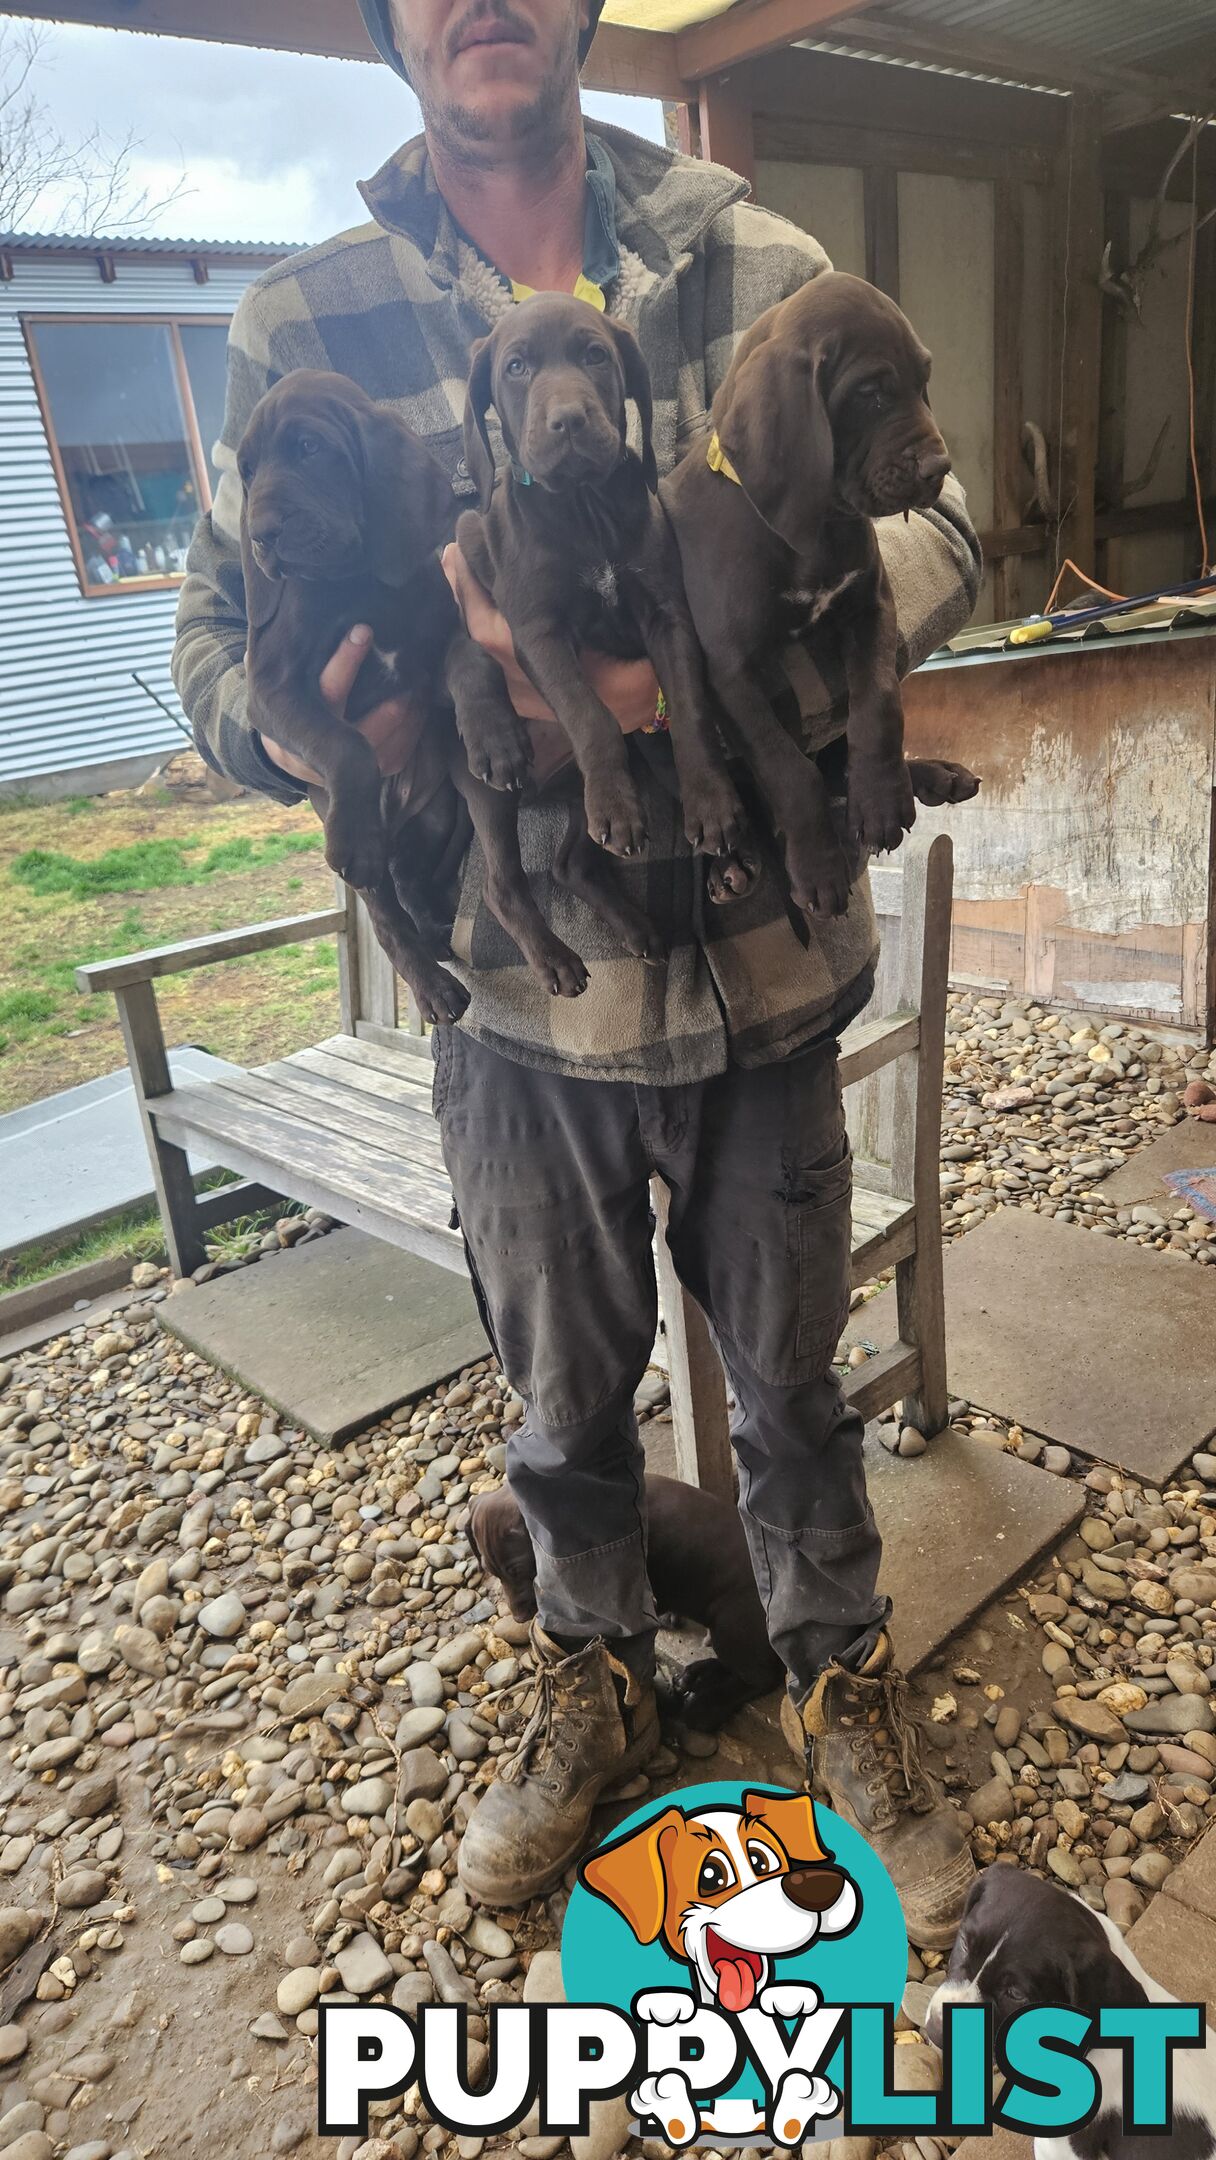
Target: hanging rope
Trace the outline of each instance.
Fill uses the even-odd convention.
[[[1206,577],[1212,567],[1197,438],[1197,391],[1195,375],[1193,343],[1199,221],[1198,213],[1199,147],[1200,136],[1198,129],[1193,136],[1191,145],[1192,187],[1185,341],[1189,404],[1189,456],[1201,545],[1201,576]]]

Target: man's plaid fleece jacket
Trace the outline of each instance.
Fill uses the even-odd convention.
[[[576,1001],[550,998],[484,905],[477,849],[468,860],[453,947],[472,994],[464,1027],[513,1060],[565,1074],[653,1084],[693,1082],[723,1070],[729,1058],[747,1066],[774,1060],[843,1025],[869,997],[877,935],[866,877],[859,878],[846,918],[810,921],[805,944],[791,925],[771,878],[725,910],[706,903],[703,866],[685,843],[667,743],[660,737],[630,738],[649,822],[645,859],[613,866],[671,944],[668,964],[656,968],[620,953],[595,915],[552,881],[549,868],[566,821],[561,782],[521,813],[523,858],[544,915],[590,966],[590,988]],[[274,381],[296,367],[343,371],[422,434],[451,474],[457,497],[469,492],[461,432],[468,350],[513,303],[510,287],[459,232],[437,190],[421,138],[398,153],[362,191],[373,220],[269,270],[243,296],[231,330],[228,402],[214,511],[200,522],[181,599],[174,676],[203,754],[221,771],[288,802],[300,793],[267,758],[245,720],[245,625],[235,450],[255,403]],[[621,266],[607,305],[637,330],[654,382],[654,442],[660,472],[668,471],[703,426],[737,339],[759,314],[829,265],[820,247],[784,219],[744,201],[745,186],[730,173],[598,125],[593,132],[612,170]],[[913,667],[963,624],[975,600],[979,553],[960,489],[950,481],[937,508],[879,528],[898,606],[904,663]],[[830,632],[798,686],[807,742],[838,733],[844,713]]]

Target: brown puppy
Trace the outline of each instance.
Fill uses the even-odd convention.
[[[715,1730],[738,1708],[781,1684],[782,1665],[770,1646],[742,1526],[735,1508],[718,1497],[665,1476],[647,1475],[648,1571],[658,1609],[696,1622],[708,1631],[714,1656],[686,1667],[673,1691],[673,1710],[686,1724],[707,1731]],[[530,1620],[536,1612],[534,1549],[520,1510],[507,1487],[475,1497],[469,1512],[469,1536],[485,1571],[502,1583],[515,1619]]]
[[[461,516],[457,535],[468,562],[507,619],[521,665],[564,726],[583,777],[587,828],[600,846],[624,856],[639,852],[646,838],[624,736],[578,666],[583,645],[621,658],[650,657],[666,696],[688,837],[712,856],[731,849],[742,833],[742,810],[724,763],[695,633],[683,593],[678,552],[655,494],[657,475],[650,441],[651,393],[645,364],[632,332],[578,299],[541,294],[513,310],[474,351],[465,426],[466,456],[484,507]],[[472,771],[495,789],[517,790],[527,782],[528,743],[494,663],[466,640],[454,645],[448,676]],[[511,466],[496,478],[486,414],[496,408]],[[626,446],[626,406],[632,399],[642,420],[642,457]]]
[[[335,717],[316,687],[321,670],[354,623],[370,624],[376,641],[347,704],[346,721],[353,722],[390,694],[406,693],[433,711],[440,697],[444,656],[459,619],[435,551],[452,530],[453,504],[447,477],[411,429],[341,375],[301,369],[282,378],[256,406],[238,451],[238,466],[244,490],[241,539],[249,631],[247,657],[249,723],[305,760],[323,779],[309,794],[325,826],[327,862],[361,892],[381,943],[429,1020],[457,1020],[467,1006],[467,993],[432,957],[441,934],[430,920],[432,890],[439,915],[450,914],[442,889],[454,879],[468,836],[467,818],[446,777],[448,754],[437,744],[429,801],[403,805],[395,780],[381,781],[373,750],[356,728]]]
[[[829,609],[839,629],[848,685],[848,829],[853,843],[877,852],[895,847],[914,820],[913,782],[904,758],[895,610],[872,520],[934,503],[951,462],[927,403],[930,357],[895,304],[857,277],[825,272],[761,317],[741,340],[712,410],[713,434],[693,447],[663,486],[662,496],[679,541],[687,595],[717,693],[783,840],[793,899],[801,909],[838,914],[846,908],[851,880],[847,854],[832,825],[827,786],[781,725],[762,686],[761,665],[775,648],[809,630]],[[919,778],[939,801],[973,793],[977,784],[961,768],[925,767]]]

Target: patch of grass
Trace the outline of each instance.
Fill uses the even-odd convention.
[[[0,947],[0,1001],[18,994],[15,1017],[0,1022],[0,1112],[125,1066],[125,1055],[112,998],[77,993],[73,970],[84,963],[332,903],[332,880],[324,862],[322,829],[310,809],[248,796],[220,803],[191,796],[156,800],[146,791],[93,798],[87,820],[63,803],[6,804],[0,822],[0,913],[6,928]],[[168,1043],[194,1042],[241,1063],[261,1063],[332,1033],[337,1021],[334,942],[318,941],[162,979],[155,986]]]
[[[65,815],[75,818],[88,814],[92,811],[94,804],[94,799],[86,796],[75,796],[66,799],[62,805]]]
[[[0,1023],[18,1028],[50,1019],[55,1013],[55,999],[47,993],[31,989],[18,989],[0,996]]]
[[[319,849],[323,840],[320,832],[273,835],[261,845],[245,835],[221,842],[196,863],[186,857],[201,844],[196,838],[153,839],[106,851],[96,858],[79,858],[57,850],[31,849],[18,856],[11,865],[11,876],[40,898],[64,895],[80,900],[118,892],[141,892],[194,885],[214,875],[276,864],[286,856]]]
[[[65,1243],[31,1247],[27,1252],[0,1264],[0,1290],[25,1288],[69,1270],[110,1258],[129,1258],[132,1264],[140,1260],[164,1261],[166,1257],[160,1223],[155,1209],[150,1207],[128,1212]]]

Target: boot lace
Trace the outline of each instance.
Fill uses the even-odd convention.
[[[518,1785],[530,1777],[554,1794],[561,1792],[565,1781],[562,1772],[568,1761],[578,1753],[586,1723],[582,1707],[567,1698],[559,1703],[558,1668],[543,1664],[534,1672],[524,1674],[503,1693],[506,1699],[536,1691],[532,1709],[516,1749],[499,1773],[501,1781]]]
[[[921,1757],[921,1736],[918,1723],[909,1705],[906,1678],[896,1669],[868,1680],[848,1672],[842,1675],[840,1723],[849,1730],[849,1743],[873,1798],[884,1796],[893,1812],[928,1813],[934,1807],[934,1797]]]

